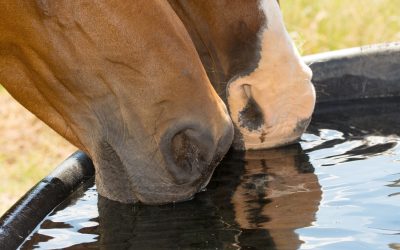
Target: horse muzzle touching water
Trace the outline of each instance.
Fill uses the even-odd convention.
[[[0,81],[14,98],[61,135],[88,154],[96,166],[96,184],[100,194],[110,199],[122,202],[142,202],[148,204],[157,204],[185,200],[206,186],[215,168],[232,144],[235,129],[235,146],[242,149],[274,147],[296,140],[304,130],[311,115],[315,99],[309,72],[301,62],[281,22],[276,1],[117,1],[71,1],[1,1],[0,6],[1,21],[0,26]]]
[[[233,122],[235,126],[235,136],[233,147],[240,150],[272,148],[296,142],[306,128],[311,118],[315,102],[315,92],[311,80],[312,74],[310,69],[302,60],[285,28],[277,0],[266,0],[230,1],[226,0],[212,1],[199,1],[169,0],[173,7],[185,25],[194,43],[209,77],[214,87],[227,105]]]
[[[309,124],[315,103],[315,90],[311,83],[312,73],[310,68],[304,63],[286,31],[276,1],[263,1],[261,9],[269,19],[259,33],[260,37],[259,62],[252,72],[232,80],[228,88],[228,102],[232,118],[242,137],[242,148],[247,149],[265,149],[290,144],[298,140]]]

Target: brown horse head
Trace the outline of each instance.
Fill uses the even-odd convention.
[[[277,0],[233,0],[201,1],[169,0],[177,13],[183,21],[193,40],[204,66],[213,85],[227,105],[233,122],[236,129],[235,134],[234,147],[238,149],[264,149],[289,144],[297,141],[308,125],[314,108],[315,100],[315,93],[311,80],[311,70],[304,63],[285,29]]]
[[[0,8],[1,21],[0,28],[0,81],[17,100],[69,141],[89,154],[96,167],[96,182],[100,194],[114,200],[125,202],[141,201],[149,204],[170,202],[188,199],[207,184],[215,167],[231,145],[233,134],[233,128],[225,106],[211,85],[189,36],[181,22],[167,2],[163,1],[19,1],[1,1]]]

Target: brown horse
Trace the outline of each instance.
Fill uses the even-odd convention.
[[[297,140],[308,124],[315,102],[314,90],[310,82],[311,73],[301,60],[284,27],[278,4],[275,0],[164,1],[160,0],[150,1],[140,0],[132,1],[110,0],[106,1],[64,0],[8,0],[0,2],[0,81],[13,97],[66,139],[87,153],[96,165],[96,182],[99,193],[107,198],[123,202],[141,201],[150,205],[188,199],[207,184],[215,167],[230,147],[235,129],[234,147],[241,149],[256,149],[280,146]]]

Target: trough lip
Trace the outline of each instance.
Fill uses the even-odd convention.
[[[18,248],[43,219],[84,182],[94,175],[94,167],[92,162],[88,156],[82,151],[77,151],[60,164],[56,169],[31,189],[0,218],[0,249],[14,249]],[[338,78],[348,75],[349,67],[362,63],[361,72],[358,68],[358,73],[362,73],[369,69],[364,67],[369,63],[370,67],[374,67],[373,63],[378,63],[385,59],[380,58],[377,62],[376,57],[382,56],[390,58],[389,66],[381,68],[382,72],[375,73],[376,79],[386,81],[385,75],[389,72],[393,79],[388,79],[387,83],[391,86],[383,89],[390,91],[395,90],[395,96],[400,96],[400,73],[396,68],[400,63],[400,42],[394,43],[378,44],[334,51],[316,54],[303,57],[306,63],[310,65],[314,72],[313,82],[319,84],[323,91],[332,91],[337,95],[337,89],[342,88],[342,83],[333,82],[334,87],[328,86],[327,82],[332,81],[328,74],[339,74]],[[375,96],[348,95],[348,99],[333,95],[321,96],[322,102],[326,103],[333,100],[333,97],[340,101],[347,101],[352,99],[369,98],[393,97],[393,95],[387,95],[383,96],[379,93]],[[329,78],[324,77],[326,71]],[[371,84],[371,82],[365,82],[361,84]],[[318,96],[318,86],[316,86]],[[341,64],[345,65],[340,68]],[[395,89],[392,85],[396,85]],[[353,92],[357,92],[356,88]]]
[[[342,49],[331,51],[324,52],[308,55],[302,57],[305,63],[309,65],[318,62],[324,62],[332,60],[339,60],[345,58],[359,57],[361,55],[370,56],[368,55],[373,55],[377,53],[382,54],[392,53],[394,51],[400,51],[400,42],[389,42],[387,43],[383,43],[367,45],[356,47]]]
[[[316,89],[317,103],[323,103],[354,100],[373,98],[400,97],[400,42],[377,44],[340,50],[317,54],[304,57],[304,61],[310,66],[313,72],[313,76],[312,80]]]
[[[88,156],[81,151],[77,151],[59,165],[56,169],[43,179],[30,190],[16,203],[0,218],[0,249],[17,249],[42,220],[56,207],[83,183],[94,175],[94,167],[92,162]]]

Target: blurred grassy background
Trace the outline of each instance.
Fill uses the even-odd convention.
[[[400,0],[311,0],[281,0],[280,2],[287,29],[303,55],[345,48],[384,42],[395,41],[400,41]]]
[[[349,47],[392,41],[400,41],[400,0],[280,0],[287,28],[303,55]],[[4,213],[9,207],[31,187],[50,172],[53,168],[76,149],[72,146],[14,101],[0,85],[0,203],[0,215]]]
[[[76,149],[45,125],[20,105],[0,86],[0,188],[0,216],[28,190],[41,179],[45,176],[59,163]]]

